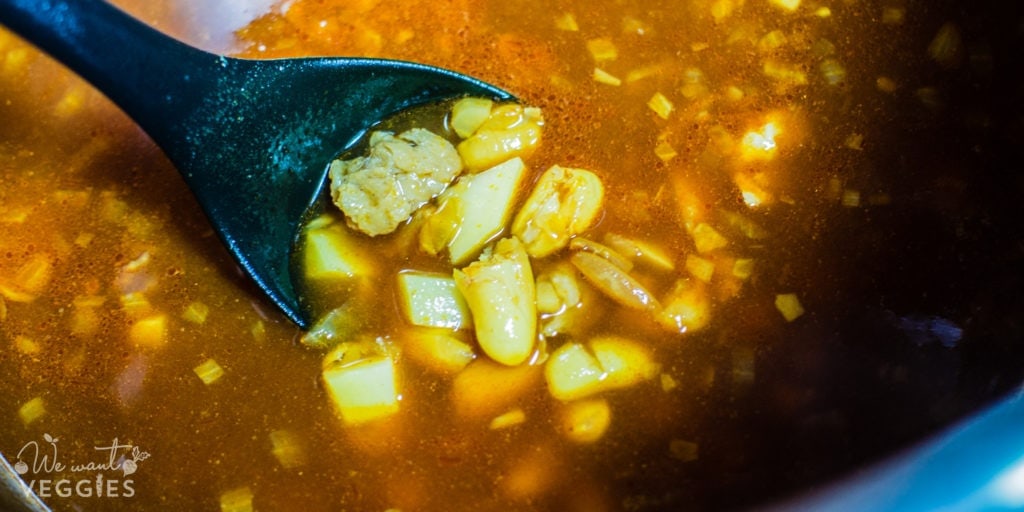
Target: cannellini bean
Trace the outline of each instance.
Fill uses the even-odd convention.
[[[492,254],[485,256],[462,270],[455,269],[454,274],[457,288],[465,298],[472,315],[478,342],[483,352],[496,361],[508,365],[517,365],[526,361],[533,351],[537,326],[536,294],[533,274],[525,247],[517,238],[505,238],[497,243]]]
[[[512,233],[525,243],[530,256],[537,258],[545,256],[565,247],[571,238],[589,228],[596,220],[602,204],[604,191],[603,184],[596,174],[585,169],[564,168],[556,165],[551,167],[542,175],[513,222]]]
[[[622,269],[618,267],[605,258],[588,252],[577,252],[571,256],[571,261],[590,283],[603,293],[621,305],[634,309],[655,311],[660,308],[658,302],[650,292]]]

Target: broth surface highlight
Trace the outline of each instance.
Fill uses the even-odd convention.
[[[708,305],[707,324],[677,332],[597,296],[583,336],[616,335],[640,342],[659,364],[658,377],[630,388],[601,392],[611,412],[610,428],[594,443],[568,441],[560,424],[564,405],[550,397],[540,372],[526,371],[498,380],[523,394],[501,407],[466,416],[450,400],[457,380],[400,355],[401,412],[384,422],[348,427],[335,414],[320,380],[324,353],[300,345],[298,332],[258,297],[224,252],[175,171],[137,128],[99,94],[5,31],[0,31],[0,377],[0,451],[56,509],[265,510],[652,510],[737,508],[782,497],[860,467],[959,418],[1021,381],[1021,232],[1015,223],[1022,183],[1005,163],[1019,160],[1021,94],[1002,80],[1022,51],[1011,11],[994,29],[973,10],[936,2],[691,0],[682,2],[576,2],[296,0],[275,5],[236,33],[234,51],[255,58],[332,54],[398,58],[447,67],[498,84],[545,113],[544,142],[527,162],[533,177],[554,164],[594,170],[606,186],[603,216],[586,237],[607,243],[609,233],[653,244],[666,253],[673,269],[642,268],[637,274],[660,300],[682,279],[699,290]],[[361,239],[360,248],[375,264],[358,331],[400,344],[405,328],[395,278],[401,271],[451,272],[447,261],[410,249],[408,225],[391,236]],[[192,28],[172,23],[201,4],[126,2],[127,7],[201,47],[231,32],[201,20]],[[64,470],[35,464],[52,452]],[[82,468],[104,462],[115,444],[114,468]],[[539,262],[535,275],[555,268],[552,259]]]

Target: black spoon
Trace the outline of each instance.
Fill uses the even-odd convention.
[[[204,52],[163,34],[101,0],[0,0],[0,22],[43,50],[93,84],[136,121],[164,151],[184,177],[214,227],[236,260],[286,316],[304,329],[309,323],[298,302],[289,267],[290,253],[304,214],[322,189],[329,161],[360,138],[368,128],[401,110],[420,104],[469,94],[507,101],[513,97],[503,90],[452,71],[402,61],[356,58],[321,58],[262,60],[237,59]]]

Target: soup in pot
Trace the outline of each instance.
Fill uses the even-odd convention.
[[[6,31],[0,31],[0,399],[0,454],[53,510],[657,510],[738,508],[777,499],[853,470],[962,416],[1019,381],[1022,371],[1016,292],[1020,232],[1005,221],[1019,208],[1001,189],[1005,141],[1020,135],[986,97],[1004,99],[998,42],[970,13],[913,1],[722,0],[561,2],[292,0],[275,4],[233,32],[233,52],[250,59],[340,54],[405,59],[454,69],[508,89],[520,104],[467,97],[411,110],[383,123],[331,165],[329,191],[312,212],[296,244],[295,269],[315,326],[303,333],[269,305],[233,264],[175,171],[143,133],[97,92]],[[189,5],[117,2],[201,47],[227,31],[213,23],[174,24]]]

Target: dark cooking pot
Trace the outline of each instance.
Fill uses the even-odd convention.
[[[813,246],[800,249],[820,256],[796,273],[800,276],[829,276],[815,286],[816,319],[793,325],[792,335],[758,357],[757,384],[729,414],[709,418],[722,424],[720,437],[705,443],[719,458],[720,466],[643,483],[673,506],[715,509],[757,507],[814,510],[934,510],[1024,509],[1024,223],[1024,82],[1018,76],[1024,67],[1024,16],[1020,0],[920,0],[912,6],[931,20],[916,38],[923,50],[944,21],[955,21],[964,43],[958,72],[921,65],[922,81],[941,86],[943,108],[884,111],[876,104],[878,123],[872,155],[876,166],[892,169],[891,193],[911,199],[884,209],[834,211],[813,219],[790,219],[794,232],[815,233]],[[26,489],[6,461],[0,460],[0,509],[44,511],[46,507]],[[642,510],[657,509],[661,503],[640,506]],[[192,41],[202,46],[217,46],[209,41]],[[652,463],[651,475],[662,469]]]

